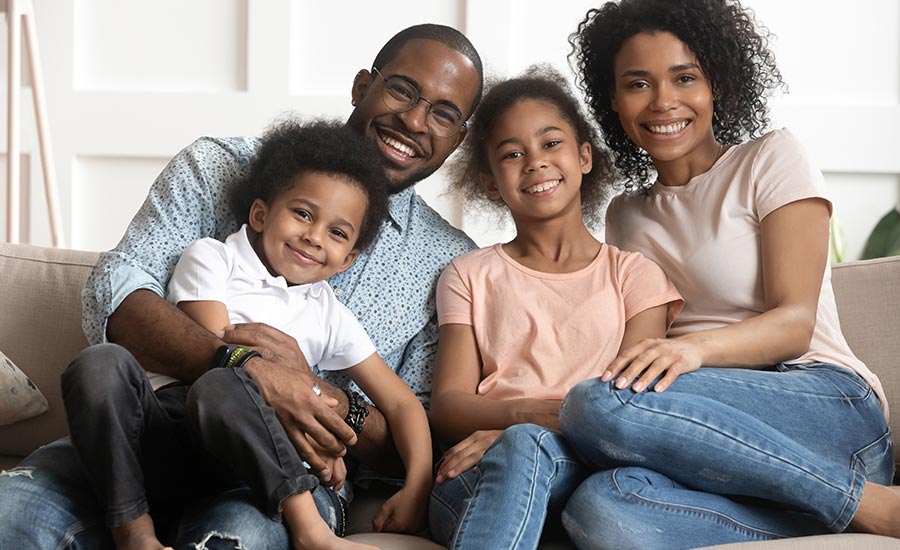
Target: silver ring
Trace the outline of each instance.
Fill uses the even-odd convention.
[[[312,390],[317,396],[321,396],[322,394],[321,388],[317,382],[315,382],[312,387]]]

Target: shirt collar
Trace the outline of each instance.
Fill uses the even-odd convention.
[[[411,212],[411,206],[416,194],[413,186],[411,186],[398,193],[390,195],[388,201],[389,216],[394,225],[398,227],[403,233],[409,225]]]
[[[326,282],[322,281],[306,284],[289,286],[283,276],[272,276],[257,254],[250,242],[249,229],[248,224],[243,224],[239,231],[227,237],[226,243],[235,250],[238,268],[253,279],[261,281],[271,286],[284,289],[291,295],[311,296],[315,299],[319,297]]]

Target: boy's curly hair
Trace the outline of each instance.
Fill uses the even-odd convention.
[[[491,173],[485,144],[498,118],[516,103],[523,100],[534,100],[546,102],[556,107],[565,120],[574,128],[579,143],[590,143],[592,154],[592,170],[583,176],[580,191],[584,218],[587,226],[596,226],[600,221],[602,207],[615,189],[612,162],[606,150],[600,147],[596,130],[584,115],[576,99],[560,73],[546,65],[532,65],[522,76],[490,84],[469,126],[468,134],[449,170],[450,191],[461,198],[468,208],[491,210],[495,212],[506,212],[502,202],[490,200],[480,181],[480,174]]]
[[[622,43],[633,35],[643,32],[670,32],[684,42],[697,57],[700,65],[711,84],[714,100],[713,131],[719,143],[734,145],[760,136],[770,123],[766,98],[776,89],[786,89],[772,53],[768,46],[771,35],[767,28],[756,24],[752,10],[744,9],[738,0],[622,0],[606,3],[598,9],[590,9],[569,40],[571,45],[570,62],[577,75],[576,79],[615,158],[615,164],[625,177],[627,190],[649,187],[652,167],[651,158],[628,138],[610,104],[615,87],[614,62]]]
[[[374,240],[388,212],[388,181],[384,171],[382,158],[373,144],[354,131],[335,121],[317,121],[305,123],[295,119],[286,119],[271,126],[262,137],[262,142],[252,162],[247,177],[233,188],[231,195],[232,210],[239,223],[247,223],[251,204],[258,198],[269,204],[280,193],[290,188],[296,177],[308,171],[340,176],[363,191],[367,199],[365,215],[357,237],[355,248],[363,252]]]

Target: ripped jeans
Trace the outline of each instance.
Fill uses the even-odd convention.
[[[125,349],[108,343],[87,349],[72,364],[100,364],[102,368],[80,370],[64,382],[64,395],[82,394],[76,401],[87,403],[69,416],[74,433],[80,434],[80,443],[64,438],[33,452],[16,468],[0,473],[0,550],[27,548],[113,548],[108,526],[130,521],[150,510],[159,539],[180,549],[291,548],[289,533],[280,521],[273,521],[278,508],[260,486],[260,480],[249,475],[251,465],[248,451],[230,443],[212,447],[215,458],[197,443],[185,414],[186,407],[204,402],[201,391],[189,398],[187,385],[173,385],[153,392],[141,367]],[[253,399],[243,379],[237,384],[226,382],[231,391],[217,400],[220,412],[227,409],[229,425],[250,429],[263,420],[256,407],[248,407],[241,399]],[[317,485],[311,491],[320,513],[334,531],[339,531],[344,521],[342,502],[331,490]],[[221,391],[222,376],[217,374],[209,384],[196,387],[200,390]],[[192,417],[212,431],[215,414],[199,414]],[[263,454],[268,447],[268,437],[245,443]],[[304,472],[288,471],[296,488],[308,482]],[[286,484],[273,473],[268,485],[281,488]],[[255,491],[236,480],[248,481]],[[276,492],[275,498],[286,496]]]
[[[763,370],[704,368],[682,375],[663,393],[623,391],[596,379],[577,384],[569,393],[560,410],[561,431],[577,454],[599,471],[582,483],[570,499],[563,514],[564,527],[580,549],[692,548],[844,531],[855,513],[866,481],[889,485],[893,476],[892,441],[878,398],[865,381],[849,369],[827,364],[779,365]]]

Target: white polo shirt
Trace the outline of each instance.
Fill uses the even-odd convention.
[[[225,304],[231,323],[262,322],[277,328],[295,338],[309,365],[316,366],[321,370],[340,370],[358,364],[377,351],[364,329],[349,309],[339,302],[326,281],[290,286],[283,277],[270,274],[249,242],[246,224],[239,231],[228,236],[224,243],[211,238],[197,240],[187,247],[180,258],[168,285],[167,300],[175,305],[182,301],[217,301]],[[168,382],[157,383],[158,376],[150,376],[155,389]]]

